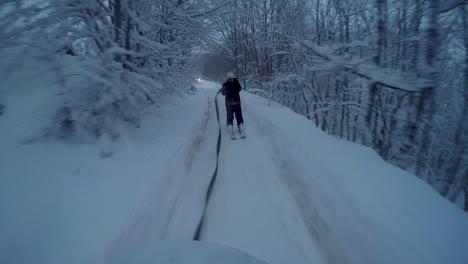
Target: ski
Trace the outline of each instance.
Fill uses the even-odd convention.
[[[246,137],[245,132],[243,131],[239,131],[240,137],[241,139],[245,139]]]
[[[234,128],[231,126],[227,126],[227,134],[230,136],[231,140],[236,140],[237,138],[237,133],[238,133],[240,138],[245,140],[246,136],[243,125],[237,128],[237,132],[235,132]]]
[[[236,136],[233,128],[231,124],[230,126],[227,126],[227,131],[231,139],[232,140],[236,140]]]
[[[238,128],[239,136],[240,134],[241,139],[245,139],[246,137],[243,125],[242,123]]]

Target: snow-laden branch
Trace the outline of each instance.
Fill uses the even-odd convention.
[[[461,6],[468,5],[468,0],[444,0],[446,1],[441,1],[439,4],[439,8],[438,12],[439,14],[447,12]]]
[[[219,10],[228,5],[237,1],[238,0],[228,0],[208,10],[194,14],[191,14],[190,17],[193,18],[197,18],[199,17],[212,15],[216,13]]]
[[[352,16],[368,10],[368,8],[361,8],[363,9],[359,9],[359,10],[347,13],[346,14],[338,15],[338,17],[347,16]]]
[[[417,93],[427,87],[427,82],[423,79],[408,76],[403,72],[392,69],[384,68],[369,64],[368,63],[364,64],[362,60],[356,61],[348,61],[339,56],[333,55],[332,50],[328,47],[319,47],[307,41],[300,42],[311,51],[313,54],[329,63],[329,65],[322,68],[323,69],[340,68],[359,76],[386,87],[406,92]]]
[[[224,0],[212,8],[202,8],[202,4],[196,1],[178,1],[124,0],[107,1],[97,0],[76,0],[42,1],[32,4],[25,4],[10,0],[0,0],[0,50],[11,47],[26,46],[28,50],[34,49],[35,56],[46,61],[44,67],[49,67],[56,72],[58,85],[63,86],[64,101],[49,132],[61,138],[74,137],[83,139],[96,138],[106,134],[113,138],[117,135],[116,122],[126,122],[137,125],[140,118],[150,106],[156,105],[166,96],[184,93],[191,84],[195,61],[193,51],[200,39],[204,17],[220,13],[222,6],[235,2],[232,0]]]

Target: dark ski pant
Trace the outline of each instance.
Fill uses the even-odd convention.
[[[244,122],[243,119],[241,105],[239,104],[234,105],[226,104],[227,120],[227,126],[232,125],[233,125],[234,114],[236,119],[238,125],[242,124]]]

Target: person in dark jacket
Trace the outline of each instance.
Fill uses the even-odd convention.
[[[235,116],[237,123],[239,131],[242,137],[244,136],[244,123],[241,106],[241,102],[239,93],[242,89],[240,84],[238,80],[232,72],[227,73],[227,81],[223,84],[221,92],[225,97],[225,102],[227,117],[227,122],[226,122],[229,132],[233,133],[233,121]]]

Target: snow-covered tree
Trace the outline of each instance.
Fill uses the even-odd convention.
[[[150,107],[158,105],[164,98],[182,93],[190,87],[194,74],[193,67],[196,57],[195,50],[203,33],[201,25],[208,12],[198,1],[124,0],[49,0],[29,4],[13,1],[3,1],[1,23],[2,27],[0,48],[5,48],[20,44],[28,50],[35,49],[31,54],[45,61],[45,66],[56,72],[58,81],[63,89],[63,104],[49,130],[48,135],[87,141],[95,139],[105,135],[115,139],[119,134],[118,127],[125,123],[138,126],[142,116]]]

